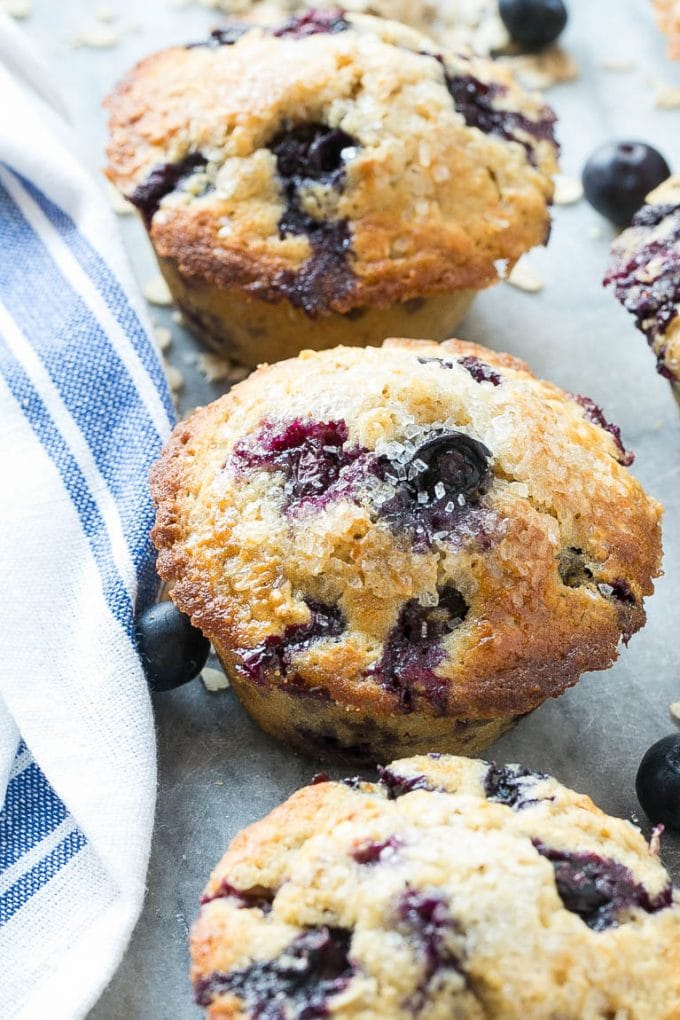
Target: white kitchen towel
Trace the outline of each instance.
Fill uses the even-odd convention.
[[[18,29],[3,17],[0,21],[0,563],[0,1015],[4,1020],[84,1017],[116,969],[142,905],[153,818],[156,776],[154,734],[149,698],[134,641],[134,610],[154,595],[153,555],[148,536],[152,518],[146,475],[173,423],[172,403],[122,251],[113,216],[96,181],[84,170],[76,143],[54,98],[57,91]]]

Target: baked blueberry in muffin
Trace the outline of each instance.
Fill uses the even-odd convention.
[[[677,400],[680,375],[680,175],[668,179],[647,197],[647,202],[633,218],[632,225],[617,238],[612,247],[612,262],[605,278],[605,285],[611,285],[618,300],[635,318],[636,325],[645,336],[657,359],[657,371],[670,381]]]
[[[211,1018],[294,1020],[314,1017],[457,1020],[576,1020],[613,1018],[671,1020],[680,1014],[680,901],[663,866],[634,825],[601,812],[588,797],[569,791],[552,778],[515,766],[500,767],[478,760],[426,756],[393,762],[379,782],[316,782],[237,836],[209,880],[191,936],[192,976],[196,1000]],[[396,796],[387,773],[404,784]],[[513,797],[498,796],[499,782]]]
[[[265,729],[310,755],[381,761],[425,749],[472,752],[486,746],[516,719],[576,682],[582,672],[611,666],[622,635],[626,641],[644,622],[643,597],[651,592],[660,559],[660,509],[627,470],[631,458],[597,406],[534,378],[522,362],[465,342],[392,341],[381,348],[337,348],[266,367],[177,427],[152,475],[159,574],[172,584],[172,599],[210,639],[246,708]]]
[[[218,30],[203,46],[175,47],[146,59],[126,77],[107,102],[110,114],[109,177],[137,207],[147,227],[164,274],[188,324],[210,344],[250,365],[342,343],[375,343],[394,333],[448,337],[474,294],[497,280],[526,250],[547,240],[556,152],[553,112],[522,91],[506,70],[485,59],[444,52],[427,37],[394,22],[332,10],[311,10],[292,16],[272,28],[255,25]]]

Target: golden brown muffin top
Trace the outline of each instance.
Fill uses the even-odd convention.
[[[215,643],[226,664],[254,683],[313,693],[375,714],[418,711],[481,718],[526,712],[577,680],[582,671],[609,667],[620,638],[636,631],[644,621],[643,599],[660,567],[660,509],[623,465],[630,462],[616,431],[592,402],[534,378],[522,362],[469,343],[392,340],[381,348],[339,348],[260,368],[249,379],[178,426],[152,474],[152,491],[158,510],[154,533],[160,575],[173,583],[172,598]]]
[[[477,760],[432,755],[397,761],[383,770],[380,783],[320,781],[297,792],[287,802],[237,836],[210,878],[191,940],[193,980],[197,1001],[208,1008],[209,1020],[244,1020],[248,1017],[294,1018],[323,1016],[347,1020],[400,1020],[420,1016],[435,1020],[604,1020],[619,1017],[629,1020],[676,1020],[680,1014],[680,902],[661,863],[632,824],[603,814],[588,797],[572,792],[553,779],[515,765],[498,766]]]
[[[546,241],[556,152],[552,112],[517,86],[508,72],[487,60],[441,52],[427,37],[394,22],[366,16],[311,10],[272,31],[258,26],[227,29],[204,45],[170,48],[139,63],[106,101],[110,112],[109,178],[142,210],[158,255],[178,261],[181,272],[223,287],[235,287],[267,300],[287,299],[311,314],[354,309],[491,284],[529,248]]]

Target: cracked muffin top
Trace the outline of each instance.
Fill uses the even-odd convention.
[[[313,10],[295,16],[275,29],[244,25],[216,31],[207,43],[168,49],[140,62],[106,101],[110,112],[109,177],[143,214],[159,257],[176,260],[182,273],[272,301],[285,298],[312,315],[330,311],[346,313],[369,304],[380,307],[427,295],[490,285],[530,247],[547,241],[556,151],[551,110],[519,89],[508,72],[485,59],[442,53],[428,37],[396,23],[368,16]]]
[[[604,281],[606,285],[612,285],[617,298],[625,308],[635,316],[636,325],[645,336],[656,356],[658,372],[673,382],[680,380],[680,175],[668,179],[647,196],[647,203],[634,217],[631,226],[619,235],[612,246],[612,262]]]
[[[317,780],[238,835],[210,878],[191,937],[193,983],[197,1002],[207,1008],[210,1020],[264,1017],[276,1020],[328,1017],[389,1020],[419,1016],[434,1020],[555,1020],[670,1019],[680,1016],[680,901],[661,862],[632,823],[605,815],[586,797],[565,788],[554,779],[515,765],[499,766],[476,760],[434,755],[401,760],[383,769],[379,783]]]
[[[338,348],[265,367],[178,426],[152,474],[159,573],[173,583],[172,599],[210,637],[226,665],[253,683],[314,691],[337,702],[388,714],[415,711],[483,718],[527,712],[577,680],[582,671],[609,667],[622,634],[626,638],[644,623],[643,601],[660,566],[660,509],[625,467],[631,461],[618,432],[593,402],[536,379],[522,362],[469,343],[391,340],[381,348]]]

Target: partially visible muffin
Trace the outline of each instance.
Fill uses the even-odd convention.
[[[486,60],[443,52],[429,38],[399,24],[372,17],[311,10],[273,29],[244,25],[217,31],[207,43],[163,51],[137,65],[106,102],[110,112],[109,177],[141,211],[168,284],[189,326],[219,351],[250,365],[292,356],[303,349],[378,342],[393,333],[440,337],[450,335],[475,292],[497,281],[527,249],[547,241],[556,151],[553,112],[517,87],[509,73]]]
[[[653,0],[653,4],[659,25],[667,37],[669,42],[668,53],[671,58],[680,59],[680,0]]]
[[[498,737],[517,718],[576,682],[582,672],[610,667],[622,635],[626,639],[644,623],[643,601],[660,566],[660,508],[626,469],[632,458],[623,448],[619,434],[593,402],[537,380],[518,360],[463,342],[436,343],[401,340],[377,349],[338,348],[266,367],[177,427],[152,475],[159,573],[172,584],[172,599],[210,638],[244,706],[266,730],[309,755],[380,761],[426,749],[475,753]]]
[[[192,977],[196,999],[211,1020],[334,1018],[345,1020],[407,1020],[417,1015],[433,1020],[676,1020],[680,1013],[680,899],[660,861],[631,823],[603,814],[588,797],[570,791],[551,778],[516,765],[498,766],[477,760],[428,756],[391,763],[377,783],[316,781],[237,836],[211,876],[191,936]]]
[[[526,87],[544,89],[561,82],[573,80],[578,74],[578,66],[571,55],[556,44],[527,52],[512,40],[500,16],[498,0],[344,0],[342,5],[349,13],[374,15],[401,22],[427,35],[440,46],[457,53],[469,52],[503,61]],[[211,0],[212,5],[230,15],[265,24],[274,24],[298,9],[338,7],[333,0]]]
[[[497,0],[344,0],[342,6],[348,13],[373,15],[403,23],[432,38],[439,44],[457,52],[469,50],[483,56],[493,56],[512,47],[510,37],[500,17]],[[338,7],[332,0],[303,0],[212,0],[213,5],[231,17],[241,17],[263,24],[272,24],[301,9]]]
[[[680,176],[673,176],[647,196],[647,204],[634,216],[631,227],[619,235],[612,246],[612,262],[605,278],[605,284],[613,286],[615,295],[624,307],[635,316],[636,325],[645,336],[657,359],[657,371],[671,382],[674,394],[678,400],[680,377]]]

